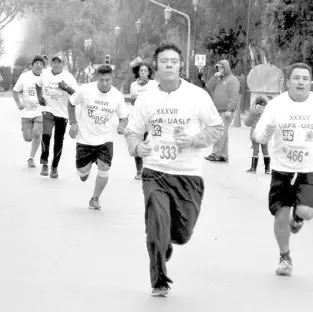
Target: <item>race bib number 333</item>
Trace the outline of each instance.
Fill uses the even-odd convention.
[[[159,145],[155,145],[154,150],[157,154],[158,155],[157,157],[161,160],[175,160],[177,157],[178,152],[178,148],[176,145],[160,144]]]

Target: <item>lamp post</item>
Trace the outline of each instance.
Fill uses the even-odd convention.
[[[118,38],[120,34],[121,28],[117,25],[114,29],[114,31],[116,39],[116,45],[115,62],[115,84],[116,86],[117,70],[117,66],[118,50]]]
[[[139,18],[135,23],[137,35],[137,43],[136,54],[138,54],[139,46],[139,39],[141,27],[141,22]]]
[[[92,44],[92,40],[90,37],[86,39],[85,38],[84,43],[85,50],[88,54],[88,66],[89,66],[91,62],[90,59],[90,53]],[[87,81],[89,78],[89,76],[87,76]]]
[[[165,40],[167,40],[167,28],[168,22],[171,16],[171,10],[169,6],[167,6],[164,10],[165,26]]]
[[[196,58],[196,51],[197,35],[197,14],[199,2],[199,0],[193,0],[194,12],[194,62]],[[195,75],[194,79],[198,78],[196,76],[195,61],[194,63],[194,69]]]
[[[190,59],[190,48],[191,28],[190,17],[186,14],[182,12],[164,5],[154,0],[150,0],[150,2],[155,4],[165,9],[167,8],[171,10],[171,11],[183,16],[187,19],[188,30],[187,39],[187,43],[186,60],[186,78],[189,78]]]

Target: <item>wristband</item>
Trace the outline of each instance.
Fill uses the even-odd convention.
[[[75,120],[73,121],[69,121],[69,123],[70,125],[77,124],[77,121]]]

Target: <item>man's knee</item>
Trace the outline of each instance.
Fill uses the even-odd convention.
[[[108,171],[110,170],[110,166],[106,163],[103,161],[99,159],[97,159],[98,170],[101,171]]]
[[[307,221],[311,220],[313,217],[313,208],[312,208],[308,206],[302,205],[298,205],[296,211],[297,215],[301,218]]]
[[[41,124],[37,125],[36,125],[33,130],[33,136],[34,138],[38,138],[40,137],[42,133],[42,129]]]
[[[26,142],[31,142],[33,138],[33,134],[31,130],[30,129],[28,130],[29,129],[23,131],[23,137]]]
[[[278,209],[275,215],[275,226],[280,227],[284,227],[287,225],[289,225],[290,217],[290,207],[280,207],[282,208]]]
[[[171,239],[172,243],[179,245],[183,245],[187,243],[191,238],[192,234],[193,233],[185,229],[183,230],[175,231],[175,232],[171,234]]]

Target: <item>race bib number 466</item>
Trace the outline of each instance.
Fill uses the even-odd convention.
[[[287,158],[290,162],[297,163],[302,163],[307,159],[305,159],[309,154],[306,150],[298,149],[290,149],[284,148],[284,152]]]

